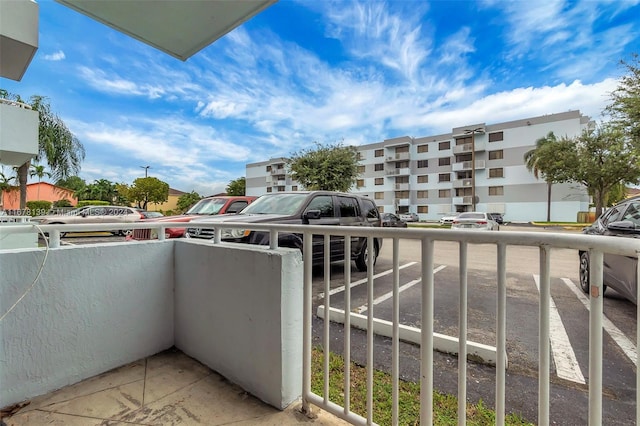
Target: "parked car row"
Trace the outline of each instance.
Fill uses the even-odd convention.
[[[440,218],[440,224],[446,224],[453,225],[457,218],[468,213],[480,214],[484,215],[485,220],[494,222],[498,225],[504,224],[503,214],[499,213],[492,213],[470,212],[454,212],[450,213],[447,213]],[[469,226],[457,226],[458,229],[465,228],[469,228]],[[467,219],[470,217],[463,217],[463,219]],[[467,220],[462,222],[468,222]],[[495,228],[495,226],[492,227]]]

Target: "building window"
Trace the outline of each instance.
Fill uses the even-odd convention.
[[[363,160],[365,158],[364,154],[360,151],[358,151],[357,155],[357,159],[359,160]]]
[[[365,182],[364,179],[357,179],[356,184],[357,187],[360,188],[365,186]]]
[[[456,145],[460,145],[469,144],[471,143],[471,136],[467,136],[465,137],[461,137],[456,139]]]
[[[377,157],[383,157],[384,155],[384,149],[378,149],[374,151],[374,156]]]
[[[357,173],[364,173],[366,170],[366,166],[364,165],[360,165],[358,166],[357,167]]]
[[[426,205],[419,205],[417,208],[417,212],[420,213],[425,213],[425,214],[429,212],[428,206]]]
[[[428,160],[418,160],[417,163],[417,168],[427,168],[428,166]]]
[[[428,152],[428,144],[417,145],[417,152],[419,153],[423,153]]]
[[[445,150],[450,149],[450,141],[439,142],[439,150]]]
[[[502,186],[491,186],[488,188],[489,192],[489,196],[503,196],[504,194],[504,187]]]
[[[494,160],[503,159],[503,150],[495,150],[493,151],[489,151],[489,160]]]
[[[489,177],[492,178],[500,178],[504,177],[503,168],[490,168],[489,171]]]
[[[384,192],[375,192],[374,194],[374,198],[378,200],[384,199]]]
[[[439,165],[440,166],[447,166],[451,164],[451,158],[449,157],[442,157],[438,159]]]
[[[266,172],[270,172],[271,170],[271,166],[269,165],[267,166],[266,167]]]
[[[439,175],[439,182],[449,182],[451,181],[451,177],[450,173],[442,173],[440,174]]]
[[[451,190],[449,189],[441,189],[443,190],[439,190],[439,198],[450,198],[451,196]]]
[[[383,171],[384,169],[384,163],[379,163],[374,165],[374,170],[377,171]]]
[[[409,183],[409,176],[399,176],[395,178],[395,183]]]
[[[267,187],[267,191],[265,192],[269,193],[272,192],[272,187]]]
[[[418,191],[417,192],[417,198],[428,198],[428,190],[420,190]]]
[[[401,147],[396,147],[395,152],[396,154],[401,153],[408,153],[409,151],[409,145]]]
[[[298,191],[298,187],[297,185],[293,185],[291,190],[294,191]]]
[[[384,178],[375,178],[375,185],[383,185],[384,183]]]
[[[395,191],[395,197],[401,199],[408,199],[409,197],[409,191]]]
[[[417,183],[428,183],[428,175],[420,175],[418,176],[417,177]]]
[[[489,137],[488,138],[489,142],[503,141],[503,133],[502,131],[500,132],[489,133]]]
[[[395,168],[398,169],[404,168],[408,168],[409,166],[409,161],[398,161],[400,162],[396,162]]]

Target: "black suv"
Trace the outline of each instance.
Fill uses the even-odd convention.
[[[381,227],[380,215],[375,204],[371,199],[358,195],[326,191],[297,191],[295,192],[279,192],[262,196],[236,215],[226,215],[192,221],[185,234],[186,238],[199,238],[212,239],[214,235],[213,229],[197,228],[198,223],[214,224],[224,222],[296,224],[346,226],[366,226]],[[262,245],[269,245],[269,233],[262,231],[246,231],[238,229],[222,229],[222,239],[226,241]],[[367,270],[367,260],[370,251],[367,246],[367,239],[363,237],[352,237],[351,259],[355,261],[358,270],[363,271]],[[303,243],[301,234],[279,232],[278,246],[302,249]],[[344,238],[332,235],[330,261],[344,260]],[[324,257],[323,235],[313,235],[313,264],[322,264]],[[373,253],[375,263],[382,244],[382,238],[374,238],[375,245]]]
[[[627,238],[640,238],[640,198],[634,198],[623,201],[607,210],[591,225],[583,230],[584,234],[613,236]],[[604,291],[607,285],[637,305],[637,258],[604,253],[603,271]],[[586,293],[590,292],[589,275],[589,253],[585,251],[579,251],[580,261],[579,271],[581,288]]]

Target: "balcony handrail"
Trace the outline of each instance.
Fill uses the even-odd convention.
[[[497,250],[496,397],[496,424],[503,425],[506,411],[505,401],[506,383],[506,311],[507,303],[506,246],[526,246],[539,248],[540,254],[539,358],[538,375],[538,423],[549,424],[550,388],[550,353],[551,249],[572,249],[590,252],[590,284],[592,289],[589,310],[589,353],[588,410],[589,424],[602,424],[603,366],[603,339],[602,335],[603,309],[603,253],[627,256],[638,259],[640,248],[637,240],[596,235],[525,232],[488,232],[463,230],[410,228],[347,227],[311,225],[253,224],[237,222],[214,223],[200,222],[137,222],[118,224],[78,224],[58,225],[6,224],[0,225],[0,239],[4,233],[49,232],[50,247],[59,247],[60,232],[77,232],[137,229],[158,229],[159,244],[164,244],[164,228],[194,227],[215,229],[213,244],[231,244],[221,241],[222,229],[248,229],[270,232],[270,249],[278,249],[278,232],[303,234],[304,317],[303,322],[303,404],[307,410],[312,403],[354,424],[361,425],[372,424],[371,413],[365,418],[329,400],[328,387],[321,396],[311,392],[311,361],[313,316],[312,307],[312,249],[309,243],[314,235],[354,237],[365,237],[369,247],[373,247],[375,237],[392,239],[394,275],[399,273],[398,247],[402,240],[413,239],[421,242],[422,327],[420,331],[421,393],[420,424],[433,424],[433,392],[434,308],[433,303],[434,281],[434,243],[440,241],[458,242],[460,246],[460,275],[466,277],[469,267],[466,254],[468,244],[494,244]],[[458,415],[464,425],[466,407],[466,383],[468,376],[465,362],[458,362]],[[399,318],[394,314],[392,341],[392,362],[396,367],[399,359]],[[459,359],[467,359],[467,328],[466,321],[459,326]],[[395,398],[392,403],[392,416],[397,419],[398,411],[398,369],[394,367],[392,377]],[[373,298],[373,256],[369,256],[367,285],[370,303]],[[460,311],[465,313],[468,290],[466,278],[460,282]],[[373,327],[368,327],[367,365],[373,365]],[[367,406],[372,406],[373,378],[367,378]],[[322,346],[329,349],[329,325],[325,319]],[[331,291],[325,290],[323,297],[324,306],[330,307]],[[349,267],[345,269],[346,294],[349,293],[350,275],[346,272]],[[349,333],[345,332],[345,359],[350,360],[347,346]],[[367,311],[367,322],[373,324],[373,308]],[[351,239],[345,238],[345,252],[350,253]],[[325,289],[329,288],[330,272],[325,274]],[[325,362],[324,378],[328,382],[329,366]],[[345,376],[345,389],[350,389],[348,370]],[[345,312],[345,328],[349,325],[350,312]],[[325,264],[328,265],[330,250],[325,249]],[[636,388],[636,401],[640,400],[640,388]],[[399,299],[394,295],[392,303],[397,304]],[[635,379],[640,379],[638,370]],[[326,245],[330,238],[324,238]]]

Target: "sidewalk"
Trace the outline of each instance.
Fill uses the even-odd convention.
[[[301,402],[294,403],[286,411],[279,411],[250,395],[215,372],[176,349],[170,349],[154,356],[140,360],[36,398],[13,414],[2,419],[6,425],[69,425],[73,426],[102,425],[106,426],[127,425],[265,425],[282,426],[306,424],[315,425],[348,425],[344,421],[314,407],[315,418],[309,418],[300,412]]]

